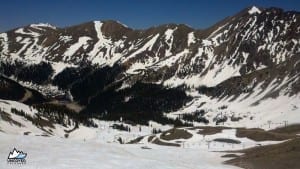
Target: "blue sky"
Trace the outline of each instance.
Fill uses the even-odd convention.
[[[168,23],[183,23],[198,29],[208,27],[224,18],[235,14],[246,7],[254,5],[261,7],[279,7],[288,10],[295,10],[300,11],[300,0],[241,0],[106,0],[108,1],[100,0],[1,0],[0,21],[0,32],[32,23],[37,23],[41,22],[45,23],[49,23],[59,27],[63,27],[82,23],[93,20],[105,20],[110,19],[117,20],[133,28],[142,29],[157,25]]]

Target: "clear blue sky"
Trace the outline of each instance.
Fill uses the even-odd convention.
[[[49,23],[59,27],[73,25],[93,20],[105,20],[109,19],[118,20],[130,27],[139,29],[167,23],[183,23],[191,26],[195,28],[206,28],[219,21],[227,16],[230,16],[247,7],[254,5],[261,7],[279,7],[288,10],[295,10],[300,11],[300,0],[106,0],[108,1],[100,0],[1,0],[0,21],[0,32],[32,23],[37,23],[41,22],[45,23]]]

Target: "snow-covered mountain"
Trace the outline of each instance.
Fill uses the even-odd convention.
[[[168,119],[161,119],[161,115],[171,118],[182,117],[186,120],[190,118],[181,114],[190,114],[195,121],[204,122],[208,120],[210,125],[224,121],[229,125],[256,127],[270,121],[281,123],[284,119],[294,123],[299,122],[296,117],[299,117],[300,89],[300,12],[287,11],[277,8],[259,8],[254,6],[245,9],[233,16],[227,18],[206,29],[196,29],[180,24],[168,24],[141,30],[132,29],[116,21],[95,21],[64,28],[60,28],[47,24],[33,24],[0,34],[0,51],[1,65],[0,70],[4,76],[13,79],[22,85],[40,92],[46,97],[47,103],[57,99],[66,98],[74,105],[80,107],[81,114],[112,120],[122,118],[136,122],[152,120],[169,123]],[[21,98],[15,100],[20,102]]]

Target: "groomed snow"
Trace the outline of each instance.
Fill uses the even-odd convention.
[[[214,152],[202,151],[196,149],[176,148],[152,145],[148,145],[153,149],[142,149],[140,145],[126,145],[102,143],[95,140],[74,140],[51,137],[50,138],[44,137],[13,135],[8,135],[0,132],[0,136],[1,140],[0,145],[0,159],[7,159],[9,152],[15,148],[24,152],[27,153],[26,164],[20,166],[16,166],[25,169],[37,168],[42,169],[50,168],[55,169],[73,168],[80,169],[100,169],[120,169],[118,168],[127,169],[222,169],[235,169],[235,167],[222,164],[222,161],[227,159],[219,157],[223,154]],[[15,168],[16,165],[0,162],[0,168]]]

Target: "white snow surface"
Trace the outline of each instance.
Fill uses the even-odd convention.
[[[195,37],[194,32],[190,32],[188,35],[188,43],[187,41],[188,45],[189,46],[194,43],[196,42],[196,38]]]
[[[208,169],[233,169],[238,167],[229,166],[221,163],[225,160],[221,158],[222,153],[203,151],[196,149],[178,148],[149,145],[152,149],[141,149],[141,145],[125,145],[102,143],[97,140],[79,140],[63,139],[55,137],[43,137],[14,135],[10,135],[0,132],[0,136],[1,140],[0,145],[0,159],[6,159],[10,151],[15,147],[27,154],[26,163],[20,167],[24,169],[38,168],[43,169],[49,168],[54,169],[72,168],[81,169],[94,169],[116,169],[120,168],[127,169]],[[0,164],[0,168],[14,168],[17,166],[3,162]]]
[[[1,110],[9,114],[11,119],[21,124],[21,126],[18,126],[1,119],[1,115],[0,118],[0,131],[5,132],[11,134],[22,134],[25,132],[30,131],[34,133],[42,133],[42,131],[35,126],[30,122],[25,119],[25,118],[12,113],[11,112],[11,108],[14,108],[18,110],[23,110],[26,114],[31,116],[32,117],[36,112],[37,114],[37,110],[33,109],[30,107],[24,104],[17,102],[13,101],[3,100],[0,99],[0,106]]]
[[[69,57],[75,54],[77,50],[79,50],[82,46],[85,50],[85,46],[86,47],[88,43],[87,42],[92,39],[89,37],[83,36],[85,37],[80,37],[78,40],[78,42],[69,47],[69,48],[64,54],[65,57]]]
[[[66,128],[56,124],[53,130],[54,135],[50,137],[45,137],[39,136],[45,132],[38,128],[24,118],[9,112],[13,108],[18,107],[19,110],[24,110],[26,114],[33,116],[38,112],[34,109],[21,103],[5,100],[0,100],[0,107],[6,112],[15,120],[21,123],[23,126],[19,127],[0,119],[0,159],[6,159],[9,153],[15,148],[20,151],[27,153],[26,164],[22,165],[23,169],[40,168],[50,168],[54,169],[69,168],[91,168],[112,169],[116,168],[133,169],[138,169],[142,168],[149,169],[184,169],[188,168],[193,169],[217,169],[221,168],[228,169],[234,169],[235,167],[222,164],[225,159],[220,157],[225,153],[211,152],[207,149],[176,147],[165,147],[149,143],[141,144],[119,144],[116,140],[120,137],[126,142],[143,135],[150,135],[153,127],[157,129],[166,130],[171,128],[171,126],[163,126],[157,123],[150,121],[150,126],[131,126],[131,132],[120,131],[111,128],[110,126],[115,123],[119,124],[122,122],[111,122],[94,120],[98,124],[98,128],[90,128],[80,125],[78,129],[70,133],[68,138],[64,138],[65,130],[69,130],[73,127]],[[14,164],[0,163],[0,168],[15,168]],[[141,149],[142,145],[152,149]],[[30,131],[29,136],[22,133]]]
[[[54,70],[54,74],[51,76],[54,77],[65,69],[65,68],[70,67],[76,67],[76,65],[66,63],[62,62],[51,62],[51,65]]]

